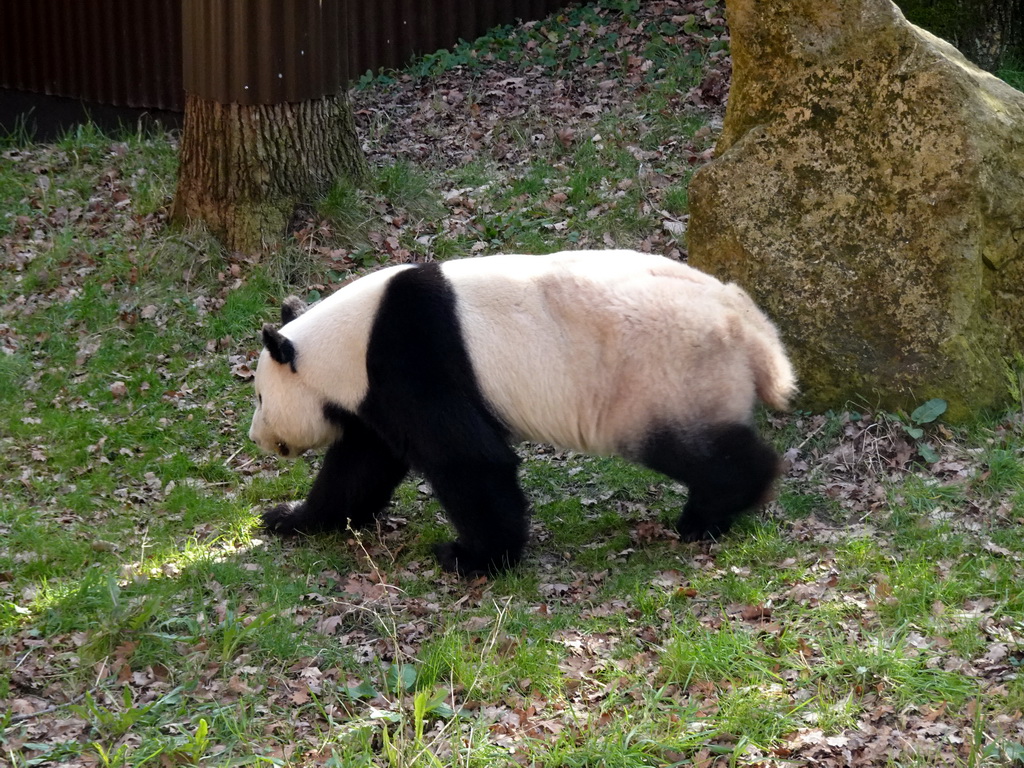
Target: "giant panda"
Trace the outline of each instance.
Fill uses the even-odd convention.
[[[304,502],[279,504],[262,514],[266,528],[286,534],[365,525],[388,504],[394,490],[411,468],[424,475],[457,531],[457,539],[434,547],[441,567],[463,574],[498,571],[520,561],[528,535],[528,506],[517,480],[517,457],[509,442],[526,439],[592,454],[617,455],[651,468],[688,486],[688,497],[676,526],[685,541],[724,534],[739,514],[763,501],[777,473],[777,455],[754,430],[752,413],[757,399],[783,410],[795,390],[794,373],[774,326],[742,289],[662,256],[618,250],[561,252],[549,255],[498,255],[385,268],[353,281],[307,310],[293,299],[282,304],[282,327],[263,326],[263,348],[255,374],[256,405],[249,435],[262,449],[287,457],[326,447],[322,468]]]

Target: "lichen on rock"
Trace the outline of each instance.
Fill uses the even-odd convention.
[[[745,286],[779,324],[801,377],[806,408],[842,407],[849,400],[873,407],[906,408],[935,396],[949,400],[952,419],[1006,399],[1001,358],[1024,343],[1024,95],[968,62],[954,47],[907,22],[891,0],[727,0],[734,70],[726,119],[714,161],[696,173],[691,185],[690,262],[696,266]]]

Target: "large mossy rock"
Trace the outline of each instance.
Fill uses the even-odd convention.
[[[847,401],[891,409],[911,407],[934,396],[949,400],[952,419],[1007,399],[1002,357],[1024,345],[1024,95],[969,63],[954,47],[907,22],[891,0],[726,0],[735,75],[715,160],[696,173],[691,185],[690,264],[745,286],[779,325],[800,375],[805,408],[842,407]]]

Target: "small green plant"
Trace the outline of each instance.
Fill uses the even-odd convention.
[[[250,620],[231,609],[226,609],[223,620],[214,628],[215,646],[219,652],[219,660],[223,663],[228,663],[238,655],[243,647],[255,641],[260,634],[275,621],[277,614],[272,611],[265,611]]]
[[[920,457],[931,464],[939,460],[939,455],[933,447],[922,439],[925,434],[925,428],[937,420],[947,410],[948,404],[944,399],[933,398],[920,405],[908,416],[902,412],[888,415],[894,422],[898,423],[905,433],[912,439]]]
[[[933,422],[947,410],[947,401],[936,398],[926,402],[914,410],[910,415],[910,425],[904,425],[904,428],[908,435],[916,440],[920,439],[924,433],[923,426]]]
[[[109,601],[109,609],[100,617],[82,649],[86,658],[95,659],[103,658],[112,652],[116,646],[127,638],[136,641],[143,639],[160,643],[178,638],[155,630],[153,626],[161,610],[160,601],[152,596],[140,596],[129,599],[120,585],[112,575],[106,577],[106,596]]]
[[[410,712],[403,710],[403,715],[393,720],[394,727],[390,728],[386,725],[381,729],[381,739],[388,766],[398,768],[427,765],[433,768],[444,768],[445,764],[436,755],[433,748],[435,741],[426,737],[426,727],[431,719],[450,719],[456,714],[445,701],[447,694],[443,689],[438,689],[432,693],[426,690],[418,691],[413,695],[411,716],[413,733],[411,740],[405,733],[403,726]]]
[[[128,759],[131,751],[128,744],[120,744],[115,751],[111,752],[106,749],[100,742],[93,742],[92,746],[100,760],[101,765],[105,768],[120,768],[129,764]]]
[[[998,761],[998,764],[1012,766],[1024,765],[1024,743],[1007,740],[1000,740],[988,744],[981,753],[981,761],[978,765],[996,764],[992,761]]]
[[[200,765],[210,746],[211,741],[209,725],[205,718],[200,718],[194,732],[185,731],[181,740],[175,750],[175,756],[184,758],[192,765]]]
[[[98,703],[90,692],[86,692],[83,705],[72,705],[70,709],[84,719],[88,720],[97,731],[110,738],[116,739],[128,733],[158,705],[159,699],[142,706],[135,706],[132,690],[129,686],[124,686],[121,697],[121,708],[108,708]]]
[[[1024,412],[1024,354],[1018,351],[1009,358],[1003,358],[1003,367],[1008,393],[1023,414]]]
[[[395,663],[389,666],[384,677],[385,694],[394,696],[409,692],[415,687],[418,675],[416,667],[408,663]]]

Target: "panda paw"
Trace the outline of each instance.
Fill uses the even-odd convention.
[[[463,576],[470,576],[478,574],[482,569],[475,567],[478,559],[470,557],[464,547],[454,540],[434,545],[433,549],[435,556],[443,570]]]
[[[682,542],[696,542],[719,539],[728,531],[729,525],[713,524],[709,525],[704,521],[690,521],[685,519],[681,519],[677,522],[676,529]]]
[[[285,502],[266,510],[262,514],[262,525],[268,531],[283,535],[295,534],[305,529],[304,502]]]
[[[519,562],[521,555],[506,551],[492,556],[482,556],[472,552],[455,540],[434,545],[433,551],[439,563],[443,570],[463,576],[472,578],[484,575],[491,575],[513,567]]]

